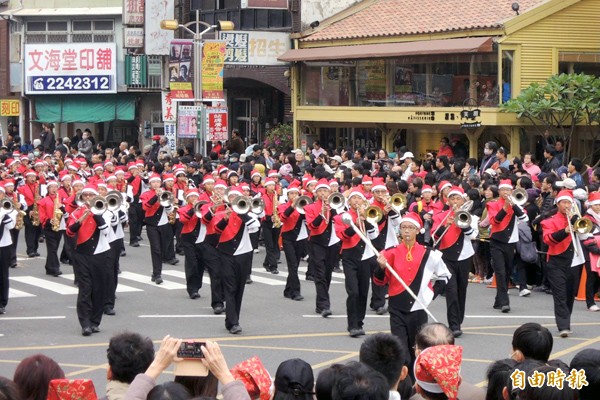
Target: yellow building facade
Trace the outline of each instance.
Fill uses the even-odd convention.
[[[395,144],[406,144],[418,158],[438,149],[440,137],[449,137],[460,140],[468,146],[470,157],[480,157],[485,141],[494,140],[507,148],[512,155],[534,150],[539,133],[524,120],[517,119],[515,115],[500,112],[498,105],[516,96],[533,82],[543,82],[553,74],[576,72],[600,75],[600,0],[521,0],[520,9],[512,9],[512,0],[495,8],[496,1],[478,0],[437,2],[444,10],[434,9],[436,1],[366,0],[327,20],[321,21],[318,28],[294,36],[294,48],[279,59],[291,62],[292,105],[296,146],[307,147],[315,140],[320,140],[325,147],[353,146],[374,150],[381,147],[391,150]],[[573,141],[573,154],[578,154],[587,147],[597,145],[581,130]],[[469,8],[472,2],[484,14],[462,15],[460,11]],[[429,17],[433,29],[410,28],[414,19],[426,27]],[[395,10],[414,2],[409,16]],[[381,24],[374,23],[371,28],[360,26],[367,21],[375,21],[384,18]],[[395,19],[404,31],[390,23]]]

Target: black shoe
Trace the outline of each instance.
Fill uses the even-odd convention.
[[[225,310],[226,309],[222,306],[216,306],[213,308],[213,312],[215,315],[219,315],[222,314]]]
[[[333,272],[338,273],[343,273],[343,270],[339,267],[335,267],[333,270]]]
[[[172,265],[175,265],[179,263],[179,259],[175,258],[172,259],[167,262]]]
[[[246,281],[246,284],[252,284],[253,282],[252,278],[249,276]]]
[[[36,257],[36,253],[28,253],[28,257],[31,258]]]
[[[47,270],[46,275],[50,275],[56,277],[60,276],[61,274],[62,276],[62,271],[58,270],[60,271],[48,272]]]
[[[326,318],[332,315],[332,311],[330,309],[326,309],[322,311],[321,314],[322,317]]]
[[[314,277],[311,275],[306,275],[306,276],[305,280],[308,281],[314,281]]]
[[[5,312],[5,307],[0,307],[0,315],[3,314],[5,314],[6,310]]]
[[[17,267],[17,266],[16,262],[15,264],[10,265],[10,268],[14,268],[13,269]]]
[[[32,254],[35,256],[33,257],[39,257],[40,255],[40,253],[36,252]]]
[[[132,247],[138,247],[140,246],[139,242],[131,242],[129,245]]]
[[[457,338],[461,336],[462,336],[463,332],[459,329],[452,331],[454,337]]]
[[[278,274],[279,274],[279,272],[277,268],[278,267],[275,267],[270,269],[270,273],[275,275]]]
[[[295,301],[300,301],[304,300],[304,297],[302,295],[298,294],[298,295],[293,296],[291,299]]]
[[[377,307],[376,314],[379,315],[383,315],[387,313],[388,311],[387,307],[383,306],[378,308]]]
[[[181,249],[179,250],[178,251],[177,249],[176,254],[183,256],[185,255],[184,251]]]
[[[70,260],[68,259],[60,259],[60,261],[59,259],[60,263],[65,264],[69,264],[70,262]]]
[[[90,327],[86,327],[82,329],[82,335],[85,336],[91,336],[92,334],[92,328]]]
[[[238,334],[242,332],[242,329],[240,325],[235,325],[228,331],[232,334]]]
[[[503,307],[499,305],[494,305],[493,308],[499,310]]]
[[[156,283],[157,285],[163,283],[163,280],[161,276],[159,275],[155,276],[154,275],[151,279],[151,281]]]
[[[99,333],[100,331],[99,327],[97,326],[92,326],[91,329],[92,333]]]
[[[317,314],[321,314],[323,310],[319,309],[320,308],[315,308],[315,313]]]
[[[511,309],[509,305],[505,305],[501,307],[502,314],[503,313],[509,313]]]
[[[361,329],[351,329],[349,332],[349,336],[355,338],[361,336]],[[364,331],[362,333],[364,336]]]
[[[197,292],[195,292],[189,295],[190,299],[197,299],[201,297],[199,293]]]
[[[123,248],[123,250],[121,250],[120,255],[120,257],[124,257],[126,256],[126,252]]]
[[[104,314],[107,315],[112,316],[116,315],[116,313],[114,309],[112,308],[105,308],[104,310]]]

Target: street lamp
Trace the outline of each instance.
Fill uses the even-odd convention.
[[[213,30],[224,31],[230,31],[235,29],[233,21],[220,21],[216,24],[212,25],[200,20],[200,15],[199,10],[196,10],[196,19],[185,24],[181,24],[176,20],[162,20],[159,27],[164,30],[176,30],[180,28],[193,35],[194,53],[194,70],[193,79],[194,103],[196,106],[202,104],[203,100],[202,91],[202,65],[203,35]],[[205,138],[201,137],[197,151],[204,155],[205,145]],[[195,26],[195,30],[190,29],[191,26]]]

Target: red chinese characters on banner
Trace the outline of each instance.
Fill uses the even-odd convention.
[[[112,48],[84,48],[77,51],[70,49],[51,49],[43,51],[34,48],[27,51],[28,65],[27,72],[38,71],[88,71],[92,69],[108,71],[112,69],[114,56]]]
[[[213,109],[207,108],[207,140],[212,141],[223,141],[228,139],[228,132],[227,113],[227,109]]]

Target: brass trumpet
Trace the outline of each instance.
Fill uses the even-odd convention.
[[[525,189],[519,188],[517,188],[512,191],[511,195],[508,196],[507,199],[511,205],[513,204],[517,205],[521,207],[524,206],[528,199],[528,195]]]
[[[380,222],[383,217],[383,211],[380,207],[376,206],[369,206],[365,211],[365,215],[366,221],[373,225],[376,225]]]
[[[256,214],[260,214],[264,211],[265,207],[264,199],[260,198],[252,198],[250,204],[250,211]]]
[[[395,212],[399,214],[401,211],[407,207],[407,200],[406,196],[400,193],[397,193],[392,196],[386,199],[387,204],[389,204]]]
[[[246,214],[251,211],[252,207],[252,199],[246,196],[237,196],[231,203],[231,208],[236,214],[241,215]]]
[[[306,196],[300,196],[294,201],[293,205],[294,209],[300,214],[305,214],[304,208],[308,205],[313,203],[313,201],[310,197]]]
[[[175,200],[173,193],[169,191],[162,191],[159,195],[159,201],[161,206],[165,207],[169,207],[173,205]]]

